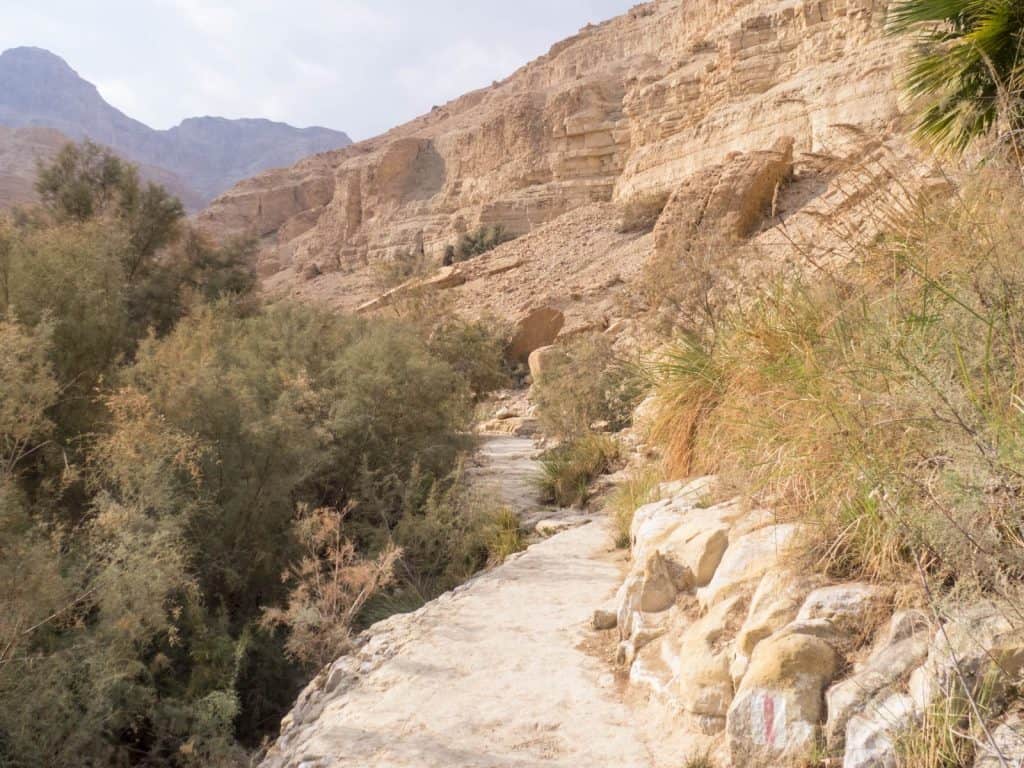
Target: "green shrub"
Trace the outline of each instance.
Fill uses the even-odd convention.
[[[537,407],[539,421],[546,432],[556,437],[571,438],[588,433],[595,422],[606,421],[610,430],[617,431],[629,425],[633,410],[646,391],[647,383],[640,367],[618,357],[613,351],[611,342],[602,334],[584,334],[558,344],[546,358],[544,372],[534,384],[532,398]]]
[[[415,574],[416,579],[429,584],[436,590],[444,591],[464,581],[482,568],[500,563],[506,555],[521,548],[518,517],[467,485],[460,468],[445,480],[432,483],[426,499],[401,517],[394,529],[394,542],[403,549],[403,562],[406,574]]]
[[[489,393],[510,385],[511,377],[504,353],[509,335],[508,329],[496,319],[490,318],[474,321],[466,321],[454,315],[443,320],[432,331],[429,338],[429,347],[432,353],[448,363],[467,383],[474,396],[478,400]]]
[[[215,247],[178,225],[177,206],[161,189],[140,187],[132,169],[89,146],[66,151],[43,175],[45,210],[0,226],[0,584],[0,765],[63,767],[83,765],[243,765],[242,747],[255,747],[277,723],[314,666],[343,651],[373,593],[412,584],[448,588],[520,545],[515,517],[460,501],[443,503],[458,456],[469,447],[470,383],[480,391],[497,384],[492,340],[482,325],[359,320],[285,302],[262,308],[252,294],[251,241]],[[416,548],[415,519],[430,521],[432,546]],[[398,538],[410,542],[409,554],[398,560]]]
[[[483,254],[515,238],[501,225],[482,226],[475,231],[463,235],[454,249],[453,256],[455,262],[461,262]]]
[[[539,482],[545,500],[564,507],[581,506],[587,501],[589,482],[610,469],[619,455],[619,448],[614,439],[607,436],[590,434],[572,440],[547,451],[541,456],[542,476]]]
[[[502,508],[492,515],[487,536],[488,565],[500,565],[511,555],[521,551],[525,548],[525,543],[520,519],[513,511],[507,508]]]
[[[466,391],[463,382],[448,365],[432,356],[415,332],[401,325],[381,320],[370,323],[284,303],[252,317],[238,317],[225,308],[203,309],[185,320],[165,339],[144,342],[135,365],[125,372],[125,382],[144,394],[168,422],[208,444],[199,469],[205,494],[217,502],[201,512],[201,546],[207,556],[199,570],[208,594],[224,597],[238,618],[255,615],[270,595],[278,594],[295,500],[307,500],[342,507],[358,492],[364,468],[380,475],[408,476],[414,465],[431,477],[445,475],[465,445]]]
[[[288,654],[311,670],[319,669],[350,649],[352,630],[360,611],[375,594],[393,581],[395,565],[402,551],[394,546],[386,548],[373,559],[361,555],[343,529],[346,510],[324,508],[313,511],[301,507],[294,524],[294,537],[301,546],[301,556],[287,571],[290,591],[284,608],[267,608],[261,618],[261,624],[269,629],[280,625],[289,629],[285,649]]]

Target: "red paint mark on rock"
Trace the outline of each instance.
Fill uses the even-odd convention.
[[[763,710],[765,734],[764,732],[765,742],[768,746],[774,746],[775,734],[774,730],[775,710],[774,696],[766,695],[763,699]]]

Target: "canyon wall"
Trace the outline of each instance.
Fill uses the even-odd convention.
[[[262,240],[260,270],[270,286],[318,296],[349,310],[374,295],[363,269],[374,261],[417,250],[440,263],[446,247],[477,227],[500,224],[514,235],[547,232],[543,248],[530,248],[530,236],[501,247],[495,257],[536,267],[538,285],[556,269],[579,270],[587,255],[570,264],[541,263],[559,250],[581,247],[580,227],[563,226],[556,237],[547,225],[572,210],[590,211],[584,230],[602,229],[604,253],[617,245],[607,204],[672,193],[693,178],[742,154],[771,150],[781,139],[792,146],[795,175],[803,184],[788,215],[835,195],[836,172],[821,169],[837,158],[849,167],[876,154],[880,145],[902,135],[896,85],[899,45],[882,31],[886,0],[655,0],[601,25],[590,25],[502,81],[468,94],[382,136],[244,181],[215,201],[200,217],[201,226],[216,235],[257,234]],[[617,261],[627,272],[651,250],[645,245]],[[568,284],[561,293],[581,292],[589,286]]]

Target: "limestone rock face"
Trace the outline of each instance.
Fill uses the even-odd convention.
[[[1005,765],[1018,766],[1024,762],[1024,720],[1019,713],[1014,713],[991,729],[992,739],[988,744],[983,740],[977,746],[978,752],[975,763],[973,768],[1001,768]]]
[[[459,310],[478,313],[490,309],[511,317],[545,301],[566,313],[566,326],[598,323],[615,307],[603,301],[640,268],[654,244],[649,236],[616,234],[617,205],[650,195],[673,199],[655,237],[660,248],[671,248],[696,225],[742,239],[776,215],[789,215],[819,204],[829,207],[860,198],[861,181],[822,170],[822,158],[856,166],[902,130],[895,75],[900,45],[882,33],[887,0],[655,0],[604,24],[590,25],[500,82],[463,96],[381,136],[246,180],[217,199],[198,219],[204,229],[220,237],[250,232],[262,238],[261,260],[268,287],[325,299],[347,310],[374,298],[367,265],[419,247],[437,264],[462,235],[497,224],[521,238],[480,257],[468,282],[453,291]],[[325,275],[307,284],[299,280],[302,264],[319,262]],[[800,175],[801,183],[789,209],[782,202],[790,175]],[[820,227],[820,210],[806,220]]]
[[[797,530],[794,524],[779,524],[759,529],[731,541],[711,581],[697,593],[702,606],[710,606],[746,587],[751,589],[764,574],[776,567],[782,562]]]
[[[1024,669],[1024,634],[1008,616],[995,605],[980,603],[963,611],[937,630],[930,646],[926,663],[912,673],[909,683],[910,692],[919,710],[923,710],[937,697],[944,695],[962,685],[961,675],[968,686],[975,686],[983,678],[988,678],[994,687],[989,696],[998,701],[1004,686]]]
[[[853,716],[847,724],[843,768],[897,768],[895,738],[898,733],[912,724],[915,717],[915,706],[912,698],[904,694],[893,693],[876,701],[869,710]]]

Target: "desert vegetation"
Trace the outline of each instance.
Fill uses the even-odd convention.
[[[517,520],[470,497],[458,469],[473,396],[500,382],[499,346],[475,326],[454,321],[427,329],[399,319],[367,322],[285,302],[265,306],[254,294],[249,242],[213,246],[187,227],[180,204],[158,186],[141,184],[134,169],[96,146],[70,146],[39,175],[42,208],[0,223],[0,531],[0,765],[244,765],[246,751],[271,732],[313,670],[345,650],[353,632],[372,615],[410,607],[453,585],[520,546]]]
[[[940,149],[961,152],[976,139],[986,136],[995,128],[1002,143],[1019,144],[1024,123],[1020,102],[1021,87],[1024,83],[1024,60],[1020,57],[1024,38],[1024,8],[1014,0],[898,0],[889,11],[889,28],[895,34],[915,36],[916,43],[904,84],[910,96],[920,98],[922,106],[917,125],[917,136]]]
[[[545,451],[541,458],[542,473],[540,484],[544,499],[559,506],[581,506],[588,500],[588,487],[595,478],[611,469],[615,460],[619,458],[619,449],[613,437],[599,434],[586,434]]]
[[[547,499],[561,506],[581,505],[587,501],[587,487],[593,479],[612,468],[619,455],[615,440],[604,433],[618,431],[628,425],[634,407],[644,392],[645,382],[643,371],[635,361],[625,359],[615,353],[608,338],[600,334],[584,334],[558,343],[545,355],[544,371],[533,386],[532,397],[537,407],[538,419],[547,434],[560,442],[542,455],[542,492]]]
[[[636,359],[627,359],[613,350],[611,340],[602,334],[588,333],[559,341],[545,356],[543,373],[535,383],[532,396],[537,406],[539,420],[546,433],[560,439],[573,439],[588,434],[599,424],[612,431],[620,430],[629,424],[633,409],[643,395],[646,385],[645,372]]]
[[[500,245],[515,238],[501,225],[481,226],[477,230],[463,234],[456,245],[447,247],[445,258],[445,263],[454,263],[464,261],[486,253]]]
[[[813,519],[816,538],[810,545],[817,559],[833,576],[907,580],[922,566],[940,580],[990,589],[1008,589],[1019,569],[1020,540],[1016,533],[1020,418],[1019,261],[1024,235],[1011,211],[1023,201],[1015,175],[988,169],[956,196],[919,200],[900,218],[901,224],[863,254],[862,261],[819,282],[781,285],[760,301],[726,312],[715,335],[680,339],[657,366],[661,417],[655,432],[665,443],[670,473],[723,472],[749,493],[771,497],[782,515]]]

